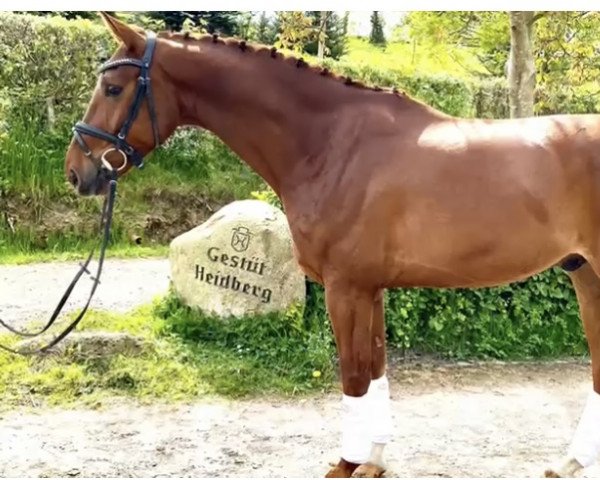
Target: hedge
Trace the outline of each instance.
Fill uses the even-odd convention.
[[[0,96],[13,112],[26,112],[33,116],[47,120],[47,100],[52,100],[55,109],[56,121],[59,125],[72,123],[73,119],[81,116],[97,78],[96,69],[102,61],[109,57],[116,45],[104,26],[89,20],[67,20],[60,17],[41,17],[0,12]],[[408,76],[399,71],[378,69],[367,65],[360,65],[328,60],[327,64],[332,70],[370,84],[385,87],[397,87],[425,102],[449,114],[460,116],[478,116],[489,118],[504,116],[508,111],[505,85],[502,81],[468,82],[446,76]],[[499,104],[507,106],[498,108]]]
[[[456,358],[477,357],[512,358],[581,355],[586,351],[574,295],[566,274],[551,270],[529,281],[494,289],[462,290],[437,290],[411,289],[390,291],[386,297],[388,338],[392,344],[404,350],[435,353]],[[10,123],[24,118],[40,120],[39,129],[48,121],[48,98],[52,103],[55,111],[57,128],[66,130],[82,113],[96,79],[96,67],[110,55],[115,46],[105,28],[100,24],[85,20],[69,21],[62,19],[0,13],[0,108],[3,113],[5,135],[11,135]],[[445,76],[407,76],[398,71],[377,69],[369,66],[327,61],[332,70],[370,84],[390,87],[395,86],[445,112],[466,117],[498,118],[508,116],[506,85],[502,78],[469,82]],[[557,108],[579,111],[593,110],[596,104],[594,98],[584,95],[567,94],[559,99],[547,99],[540,90],[544,112],[549,113]],[[311,283],[309,306],[316,317],[326,321],[322,288]],[[194,154],[189,145],[185,145],[186,158],[179,162],[177,158],[168,159],[175,164],[189,164]],[[56,166],[62,163],[63,148],[55,145],[52,150]],[[174,149],[175,154],[183,156],[183,149]],[[206,135],[198,135],[199,142],[206,141]],[[63,176],[59,167],[55,175]],[[69,138],[64,135],[65,146]],[[214,160],[204,159],[207,164]]]
[[[116,45],[103,24],[86,20],[67,20],[61,17],[42,17],[0,12],[0,112],[25,111],[38,118],[47,117],[47,102],[52,101],[55,110],[56,120],[59,124],[71,124],[73,119],[81,116],[97,78],[97,68],[101,62],[109,57]],[[324,63],[333,70],[371,85],[386,87],[396,87],[444,112],[458,116],[488,118],[507,118],[509,113],[507,87],[504,79],[490,78],[468,81],[447,76],[406,75],[400,71],[383,69],[364,64],[352,64],[328,59]],[[536,95],[538,113],[584,113],[597,111],[598,101],[595,93],[584,91],[569,91],[550,97],[544,88],[538,88]]]
[[[106,29],[102,25],[86,20],[69,21],[60,17],[40,17],[7,13],[0,13],[0,95],[4,103],[4,115],[9,119],[15,113],[22,115],[24,111],[32,118],[47,118],[48,102],[52,103],[58,124],[71,124],[73,120],[81,115],[91,95],[91,91],[97,80],[97,69],[101,61],[108,58],[116,46]]]

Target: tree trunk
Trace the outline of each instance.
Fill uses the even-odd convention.
[[[318,45],[318,49],[317,56],[320,60],[324,58],[325,51],[326,31],[328,12],[323,11],[320,14],[321,19],[320,20],[319,30],[317,39]]]
[[[52,97],[48,97],[47,99],[46,97],[47,117],[47,126],[48,130],[53,131],[55,127],[56,123],[56,116],[54,106],[54,98]]]
[[[535,80],[535,64],[532,46],[532,39],[534,16],[534,12],[509,12],[511,31],[511,46],[508,67],[509,101],[511,118],[517,118],[533,116]]]

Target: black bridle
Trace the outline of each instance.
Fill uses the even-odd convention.
[[[118,173],[124,169],[128,162],[139,168],[143,167],[143,155],[127,142],[126,138],[139,112],[145,98],[147,102],[156,147],[160,145],[158,126],[150,82],[149,72],[156,44],[156,35],[148,31],[145,51],[142,59],[124,58],[105,63],[100,69],[100,73],[123,66],[134,66],[140,69],[135,95],[127,116],[119,132],[115,135],[83,122],[77,122],[73,129],[74,137],[86,157],[93,161],[109,183],[108,191],[102,208],[100,249],[95,276],[88,269],[97,247],[93,248],[67,288],[47,323],[39,330],[35,332],[20,331],[0,319],[0,324],[11,332],[23,337],[35,337],[44,333],[54,324],[75,287],[85,272],[90,276],[93,282],[87,301],[77,316],[64,330],[47,344],[41,347],[16,349],[0,344],[0,349],[17,354],[27,355],[45,353],[73,331],[86,314],[100,281],[106,251],[109,241],[116,194]],[[114,146],[104,151],[99,159],[95,157],[85,141],[82,135],[89,135],[111,143]],[[123,164],[116,169],[106,160],[105,155],[111,151],[119,151],[123,157]]]
[[[160,145],[158,126],[151,86],[150,75],[150,70],[156,43],[156,35],[152,32],[147,32],[147,38],[145,50],[142,59],[125,58],[107,62],[100,67],[99,73],[125,66],[133,66],[140,69],[140,74],[138,78],[135,95],[127,116],[122,126],[116,135],[81,121],[76,123],[73,129],[74,137],[86,157],[91,159],[100,165],[85,141],[83,135],[91,136],[108,142],[115,147],[104,151],[101,157],[101,164],[106,166],[105,155],[112,151],[119,151],[123,158],[123,164],[116,169],[118,173],[123,170],[129,161],[136,167],[143,168],[143,155],[127,142],[127,137],[132,126],[139,113],[144,99],[146,99],[152,127],[155,144],[155,148]]]

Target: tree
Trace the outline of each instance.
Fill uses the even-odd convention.
[[[597,87],[598,55],[598,32],[600,28],[600,16],[597,12],[575,11],[556,11],[553,12],[536,13],[535,38],[536,82],[538,86],[536,97],[536,111],[543,113],[564,112],[568,104],[569,113],[589,113],[596,112],[599,92]]]
[[[312,20],[312,27],[314,31],[314,38],[305,46],[305,51],[320,58],[329,57],[336,59],[340,58],[345,52],[347,47],[347,36],[348,20],[347,13],[341,18],[333,11],[311,11],[306,13]]]
[[[191,21],[193,25],[203,27],[209,33],[217,33],[229,36],[238,34],[238,22],[241,12],[235,11],[151,11],[145,13],[151,18],[163,21],[165,28],[176,31],[180,31],[185,21],[187,20]]]
[[[243,39],[249,39],[254,38],[254,23],[253,21],[254,13],[250,11],[239,12],[239,14],[237,17],[237,22],[235,30],[237,36]]]
[[[387,45],[383,29],[384,25],[384,22],[377,11],[373,11],[370,19],[371,23],[371,30],[369,40],[371,44],[383,46]]]
[[[302,52],[307,44],[314,38],[314,32],[312,26],[312,21],[303,11],[283,11],[277,13],[277,17],[280,23],[280,30],[277,36],[277,46],[291,50],[297,53]]]
[[[69,20],[82,19],[96,19],[99,17],[97,13],[93,11],[26,11],[22,13],[26,13],[31,15],[42,16],[60,16]],[[108,12],[106,13],[114,14],[114,12]],[[20,13],[22,12],[14,12],[16,13]]]
[[[272,45],[276,41],[277,33],[278,33],[274,24],[270,20],[265,11],[262,11],[255,29],[255,34],[254,39],[260,43],[268,45]]]
[[[318,28],[316,36],[317,44],[317,56],[319,59],[323,59],[325,55],[326,44],[327,36],[327,24],[328,20],[332,13],[328,11],[326,12],[318,12],[318,20],[317,22]]]
[[[405,24],[408,28],[409,37],[418,43],[436,49],[446,49],[449,54],[453,55],[458,53],[454,47],[466,47],[474,53],[481,63],[490,74],[496,76],[504,76],[508,57],[510,50],[510,28],[506,12],[484,12],[458,11],[448,12],[425,11],[421,12],[410,12],[405,19]]]
[[[535,61],[533,53],[532,42],[534,19],[534,12],[528,11],[509,11],[511,38],[511,44],[508,66],[509,99],[511,118],[516,118],[534,116],[535,69]]]
[[[598,12],[575,11],[555,11],[551,12],[537,12],[532,15],[530,32],[535,69],[535,112],[540,113],[564,112],[568,104],[569,112],[586,113],[596,111],[600,91],[596,88],[598,63],[600,19]],[[511,20],[508,12],[410,12],[404,20],[411,40],[432,49],[444,49],[452,56],[465,52],[474,53],[490,75],[508,77],[511,46]],[[455,47],[466,47],[459,50]]]

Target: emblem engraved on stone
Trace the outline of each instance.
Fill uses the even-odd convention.
[[[231,241],[231,245],[234,250],[238,252],[243,252],[248,249],[251,235],[252,235],[248,228],[241,226],[242,227],[233,228],[233,233]]]

